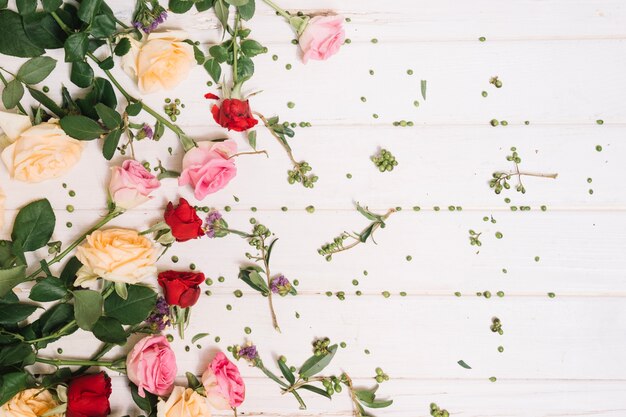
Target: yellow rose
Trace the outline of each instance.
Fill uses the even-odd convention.
[[[95,286],[98,278],[114,282],[133,284],[141,282],[148,277],[157,275],[155,264],[157,256],[157,251],[150,240],[133,230],[113,228],[115,229],[98,230],[87,236],[85,243],[77,248],[76,256],[83,265],[77,273],[76,285],[91,288]]]
[[[22,116],[9,113],[1,112],[0,117],[0,125],[10,143],[2,152],[0,156],[6,166],[11,177],[17,180],[32,183],[59,177],[66,173],[79,161],[83,147],[83,143],[66,135],[55,119],[30,127],[30,120]]]
[[[2,189],[0,187],[0,231],[2,231],[4,224],[4,208],[5,196]]]
[[[50,391],[37,388],[28,389],[17,394],[0,408],[0,417],[39,417],[58,406],[59,405],[54,399]],[[49,417],[60,417],[57,413]]]
[[[166,32],[154,32],[147,36],[145,42],[140,42],[132,38],[128,38],[131,42],[131,49],[122,59],[121,66],[130,76],[136,79],[139,89],[144,93],[151,93],[162,89],[171,90],[187,77],[191,69],[195,64],[195,60],[192,46],[182,41],[188,37],[183,31],[168,31]]]
[[[180,386],[175,386],[167,401],[160,399],[157,405],[157,417],[210,417],[211,415],[206,398],[189,388],[185,388]]]

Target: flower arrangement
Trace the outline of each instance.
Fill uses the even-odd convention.
[[[74,173],[86,141],[101,141],[103,159],[108,162],[118,153],[126,159],[112,167],[107,188],[106,214],[70,243],[51,241],[57,219],[46,197],[24,205],[16,215],[8,240],[0,240],[0,416],[101,417],[109,415],[112,386],[108,372],[126,373],[134,402],[148,416],[174,415],[182,417],[210,416],[212,410],[232,410],[235,415],[246,397],[246,386],[237,366],[219,351],[207,365],[200,378],[187,371],[187,386],[177,384],[178,369],[175,354],[163,332],[174,325],[184,339],[192,308],[198,302],[205,277],[200,271],[159,270],[158,259],[172,244],[238,235],[257,251],[245,255],[251,263],[239,267],[239,279],[268,299],[274,329],[280,331],[272,299],[298,294],[288,277],[270,271],[270,258],[277,240],[266,226],[256,223],[249,233],[231,228],[218,210],[204,210],[204,220],[185,198],[166,204],[162,219],[145,231],[107,226],[116,218],[152,199],[165,179],[176,178],[179,187],[191,187],[197,201],[223,189],[237,176],[236,157],[267,152],[257,150],[257,126],[263,126],[281,144],[292,164],[287,180],[311,189],[318,180],[308,162],[296,159],[289,141],[295,133],[276,116],[267,118],[254,109],[242,86],[254,76],[253,57],[267,52],[244,25],[255,16],[255,0],[169,0],[167,11],[157,0],[137,0],[131,22],[121,22],[103,0],[83,0],[77,3],[61,0],[17,1],[17,12],[0,1],[0,27],[9,28],[0,40],[0,54],[27,59],[14,74],[0,67],[4,111],[0,111],[0,158],[12,181],[36,183]],[[367,415],[362,407],[381,408],[392,402],[375,400],[375,389],[357,390],[347,375],[316,377],[333,358],[338,346],[323,345],[299,370],[298,379],[282,360],[277,364],[288,385],[265,368],[253,345],[230,349],[235,359],[246,359],[305,406],[297,390],[308,390],[329,398],[347,386],[358,415]],[[205,92],[214,122],[232,136],[210,141],[189,137],[176,122],[180,102],[171,103],[163,115],[143,101],[140,96],[176,87],[199,65],[217,85],[220,94]],[[292,14],[268,0],[262,0],[294,29],[304,62],[327,59],[338,52],[345,39],[342,16]],[[181,30],[163,30],[160,26],[171,13],[185,13],[193,7],[200,12],[212,9],[221,23],[224,40],[206,49]],[[173,132],[185,152],[180,173],[158,166],[152,171],[135,159],[133,143],[143,140],[158,141],[167,130]],[[44,356],[43,348],[81,329],[103,345],[87,359]],[[59,103],[38,86],[58,65],[46,52],[61,48],[70,67],[68,81],[81,90],[73,94],[62,85]],[[374,223],[358,237],[363,243],[387,218],[358,207],[360,212]],[[117,66],[136,84],[138,95],[125,90],[112,70]],[[114,347],[132,342],[128,355],[112,359],[103,359]],[[24,283],[33,284],[26,301],[13,290]],[[0,188],[0,232],[4,227],[4,192]],[[31,373],[30,367],[37,364],[50,365],[54,371]],[[49,258],[34,260],[38,249],[49,247]],[[36,104],[29,112],[22,102],[27,93]],[[55,264],[64,264],[59,273],[52,271]],[[241,146],[250,146],[252,150],[239,152]],[[94,75],[98,67],[105,77]],[[92,366],[107,369],[95,373]]]

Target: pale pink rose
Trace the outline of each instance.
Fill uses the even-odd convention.
[[[332,15],[334,16],[316,16],[310,19],[304,31],[299,38],[299,45],[303,53],[302,61],[306,64],[309,59],[318,60],[325,60],[338,52],[345,39],[345,31],[343,26],[344,20],[343,16]]]
[[[245,384],[236,365],[231,362],[222,352],[218,352],[202,376],[202,383],[205,389],[209,403],[215,408],[221,410],[225,410],[237,407],[243,403],[245,396]]]
[[[121,167],[113,167],[111,180],[109,186],[109,194],[112,201],[115,202],[116,206],[125,209],[130,209],[143,203],[149,200],[152,192],[159,188],[160,184],[159,180],[154,176],[140,163],[134,160],[125,160]]]
[[[140,340],[133,348],[127,357],[126,365],[128,379],[138,387],[138,393],[141,397],[145,397],[144,390],[159,396],[167,395],[172,391],[177,372],[176,358],[165,336],[149,336]]]
[[[196,199],[201,200],[208,195],[216,192],[223,188],[236,176],[237,170],[234,160],[228,158],[237,152],[237,146],[234,141],[229,140],[222,142],[199,142],[197,146],[187,152],[183,159],[183,170],[179,179],[179,185],[182,186],[189,184],[194,188],[194,194]]]

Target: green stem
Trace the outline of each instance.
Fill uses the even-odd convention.
[[[253,236],[253,235],[243,232],[233,229],[225,228],[220,229],[229,232],[240,236],[244,238],[249,238]]]
[[[53,11],[54,12],[51,12],[52,17],[53,17],[62,30],[68,34],[72,33],[73,31],[72,29],[65,24],[55,11]]]
[[[61,337],[69,330],[73,327],[77,325],[75,320],[72,320],[56,332],[47,336],[35,339],[24,341],[27,343],[33,344],[38,342],[55,339]]]
[[[272,1],[270,0],[263,0],[263,1],[286,19],[289,20],[292,16],[283,9],[281,8]]]
[[[271,276],[267,252],[265,244],[265,240],[262,236],[261,241],[261,256],[263,260],[264,267],[267,280],[268,292],[268,299],[271,316],[274,329],[280,333],[281,332],[280,328],[278,324],[277,317],[273,305],[273,300],[271,288]]]
[[[47,263],[48,266],[55,264],[61,260],[78,246],[86,237],[88,235],[99,229],[115,218],[124,213],[123,210],[114,209],[107,214],[101,221],[97,223],[86,232],[83,234],[62,252],[60,253]],[[41,267],[26,278],[26,282],[35,279],[37,275],[41,273],[43,269]]]
[[[114,361],[101,361],[83,360],[61,359],[50,359],[46,358],[36,357],[36,362],[38,362],[53,365],[58,367],[61,366],[103,366],[109,368],[114,365]]]
[[[27,113],[26,111],[19,101],[18,100],[17,107],[19,110],[23,115],[27,115]],[[0,79],[4,85],[6,87],[8,84],[7,80],[5,78],[0,71]],[[2,68],[3,70],[5,69],[3,68]]]
[[[237,90],[238,70],[238,32],[240,24],[240,17],[238,9],[236,8],[235,16],[234,21],[234,27],[232,39],[233,43],[233,84]]]
[[[266,368],[264,366],[262,362],[258,361],[256,365],[256,367],[260,369],[265,375],[286,389],[290,387],[289,386],[281,380],[274,374]]]

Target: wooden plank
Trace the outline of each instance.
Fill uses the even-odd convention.
[[[230,204],[235,209],[255,206],[261,210],[300,209],[314,203],[317,208],[351,210],[356,200],[382,210],[397,205],[408,209],[419,205],[423,210],[435,207],[461,206],[466,210],[477,209],[489,211],[510,210],[503,198],[510,198],[513,205],[532,206],[535,210],[544,204],[551,209],[626,209],[626,190],[614,186],[613,179],[626,176],[626,169],[618,157],[626,151],[626,144],[622,139],[626,128],[614,126],[531,126],[496,128],[489,126],[402,128],[320,127],[300,129],[292,143],[296,156],[308,160],[320,180],[312,190],[287,183],[287,171],[291,165],[279,144],[264,130],[259,131],[258,148],[269,150],[269,159],[262,155],[242,156],[237,161],[238,175],[228,187],[198,203],[222,207]],[[6,208],[14,209],[43,195],[50,199],[55,208],[62,209],[69,203],[81,209],[101,209],[105,204],[105,197],[96,197],[109,181],[110,169],[105,163],[93,163],[101,157],[100,144],[89,143],[79,164],[64,178],[39,184],[25,184],[9,180],[5,171],[0,172],[0,180],[7,196]],[[521,169],[533,173],[559,173],[556,180],[525,177],[526,195],[509,189],[498,196],[487,185],[494,171],[514,171],[514,164],[505,160],[514,145],[522,158]],[[183,152],[169,135],[158,143],[142,142],[135,145],[138,159],[156,166],[159,159],[169,169],[180,170]],[[192,202],[197,202],[189,188],[177,188],[175,180],[163,180],[159,197],[144,205],[141,209],[161,209],[166,198],[175,199],[179,193]],[[392,173],[380,173],[370,159],[382,147],[391,151],[399,163]],[[207,137],[205,129],[190,129],[200,138]],[[250,150],[242,138],[233,135],[239,142],[240,150]],[[171,156],[164,150],[171,145],[175,150]],[[78,193],[75,198],[68,197],[68,189]],[[240,205],[233,200],[234,193],[241,199]],[[90,176],[78,175],[86,170],[90,171]],[[602,146],[602,152],[596,152],[596,145]],[[120,164],[123,157],[117,157],[114,162]],[[62,183],[68,183],[67,190],[63,189]]]
[[[429,404],[434,402],[451,413],[471,417],[500,416],[523,417],[531,415],[537,417],[548,417],[581,415],[597,417],[620,417],[626,410],[624,382],[596,381],[513,381],[501,380],[494,384],[487,381],[431,380],[407,380],[393,379],[380,387],[380,395],[393,394],[394,405],[375,414],[382,416],[406,416],[409,410],[416,415],[429,415]],[[261,415],[273,417],[284,416],[352,416],[349,402],[344,393],[328,401],[303,392],[308,409],[301,412],[292,398],[281,396],[275,384],[267,379],[247,377],[246,382],[246,400],[239,411],[241,415]],[[112,399],[114,416],[137,412],[126,388],[126,378],[114,376]],[[359,385],[371,386],[372,378],[356,380]],[[231,416],[228,412],[214,411],[214,416]]]

